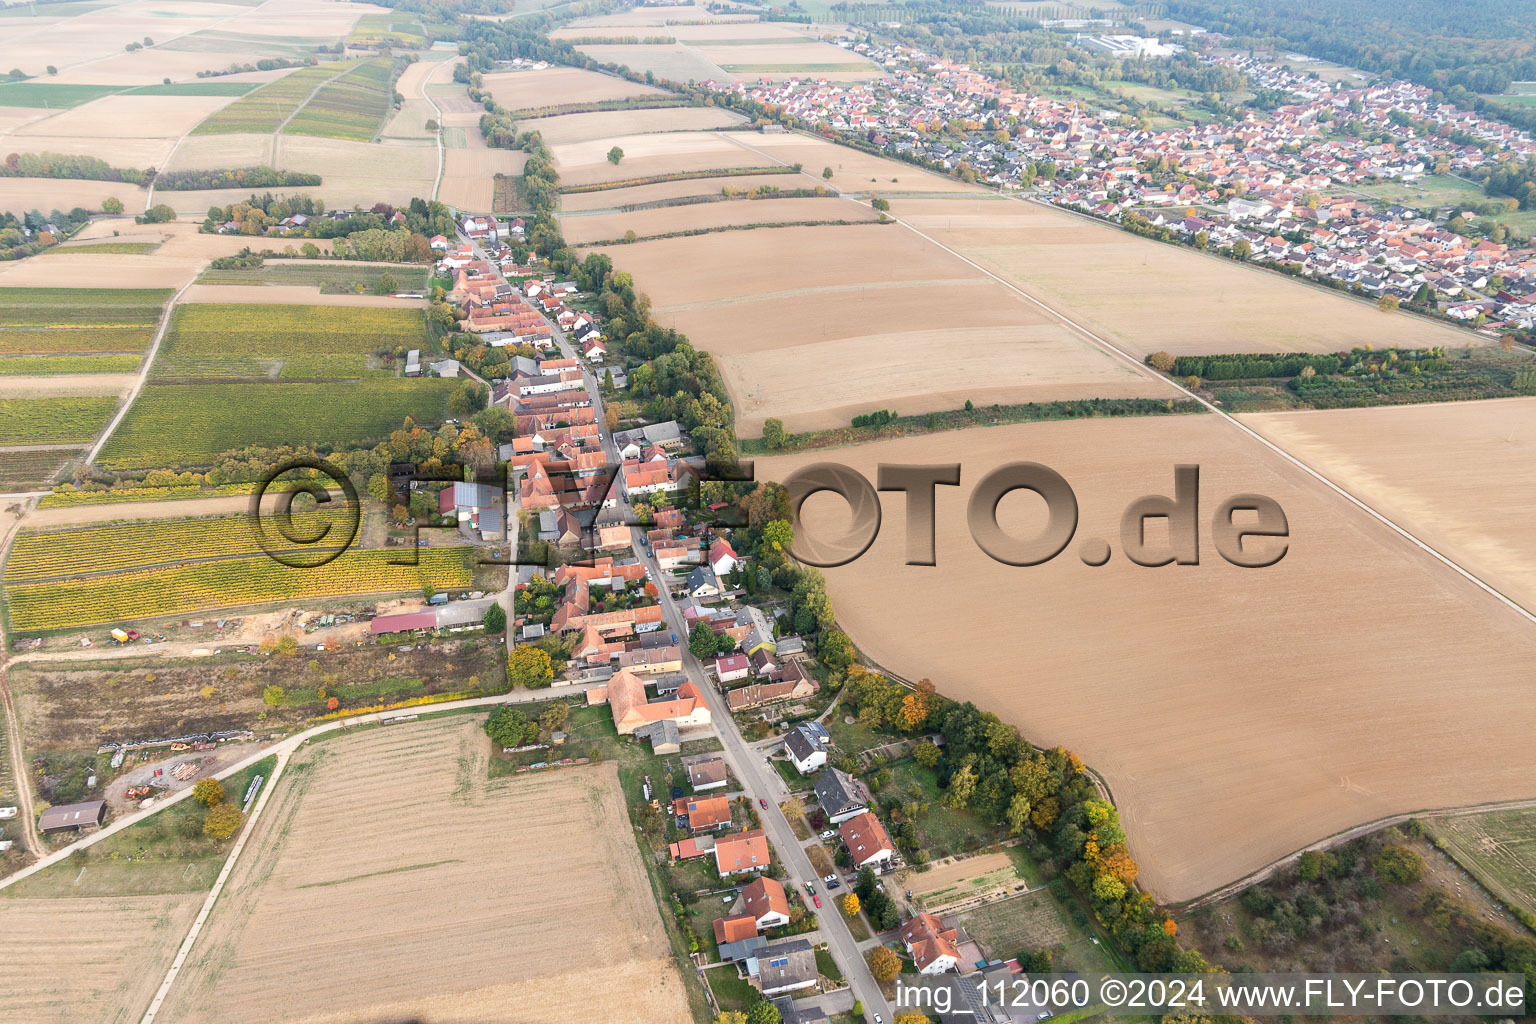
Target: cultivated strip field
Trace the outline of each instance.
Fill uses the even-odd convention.
[[[783,173],[762,173],[684,179],[585,192],[568,193],[561,196],[561,210],[566,213],[594,210],[607,210],[629,205],[700,195],[721,195],[723,188],[750,190],[764,186],[784,188],[815,187],[809,180]]]
[[[802,183],[830,184],[845,192],[877,194],[926,193],[989,194],[979,186],[968,185],[954,178],[827,141],[795,133],[765,134],[750,132],[730,132],[725,137],[763,158],[761,163],[801,164],[808,176]],[[893,205],[893,215],[904,216],[911,204],[904,199],[899,205]],[[831,167],[834,175],[825,182],[821,177],[824,167]]]
[[[105,572],[84,578],[57,579],[36,583],[7,583],[5,594],[10,624],[15,631],[48,631],[197,611],[207,611],[274,602],[292,602],[355,594],[372,594],[468,587],[472,579],[466,548],[420,549],[416,566],[392,564],[410,555],[395,551],[352,549],[319,567],[291,568],[263,555]]]
[[[1536,641],[1524,620],[1214,416],[1030,424],[969,431],[958,449],[955,434],[903,439],[844,449],[838,459],[874,478],[876,463],[963,463],[961,488],[938,488],[937,567],[906,567],[901,495],[885,499],[885,526],[870,552],[846,567],[825,570],[841,622],[872,660],[910,678],[931,677],[941,691],[994,710],[1036,742],[1069,746],[1104,775],[1121,812],[1143,880],[1164,901],[1194,897],[1337,831],[1393,813],[1536,796],[1536,753],[1525,739],[1536,724],[1527,684]],[[1052,467],[1075,488],[1081,517],[1077,538],[1106,538],[1116,553],[1102,569],[1083,565],[1075,543],[1047,565],[1012,569],[979,551],[963,526],[970,489],[990,468],[1022,458]],[[1140,495],[1171,493],[1174,463],[1201,465],[1201,565],[1140,568],[1124,557],[1118,526],[1123,510]],[[1284,507],[1290,531],[1289,553],[1274,567],[1241,570],[1214,552],[1208,520],[1222,500],[1239,492],[1269,495]],[[1045,517],[1037,499],[1015,494],[998,507],[1003,530],[1019,537],[1038,535]],[[847,518],[844,503],[823,495],[806,503],[811,528],[832,536]],[[826,457],[809,454],[758,461],[759,478],[783,480],[793,468]],[[960,645],[934,644],[935,635],[972,638]],[[1468,749],[1499,750],[1499,758],[1468,758]],[[1457,763],[1456,772],[1424,771],[1424,764]]]
[[[488,742],[476,719],[457,716],[329,740],[297,754],[168,1000],[161,1019],[174,1024],[250,1024],[412,1019],[544,1024],[568,1014],[573,993],[580,993],[585,1014],[622,1024],[688,1020],[689,1010],[625,815],[615,767],[607,765],[487,782]],[[388,802],[392,842],[377,842],[378,823],[355,809]]]
[[[349,61],[322,64],[297,70],[278,80],[240,98],[194,128],[192,133],[197,135],[253,133],[269,133],[277,131],[287,119],[294,117],[310,97],[327,84],[357,68],[361,62]]]
[[[1511,527],[1511,515],[1536,506],[1536,478],[1528,471],[1536,454],[1536,397],[1505,400],[1263,414],[1241,417],[1245,423],[1404,526],[1529,609],[1536,610],[1536,538],[1527,530]]]
[[[1382,313],[1371,304],[1184,248],[1137,237],[1112,226],[1019,200],[990,199],[973,201],[903,200],[893,203],[892,213],[1137,355],[1164,350],[1178,355],[1238,351],[1338,351],[1364,344],[1407,347],[1462,346],[1476,342],[1471,334],[1405,315]]]
[[[356,377],[372,373],[394,374],[369,355],[377,349],[418,348],[424,343],[425,329],[419,308],[377,308],[372,306],[185,303],[177,305],[151,374],[155,378],[246,377],[321,378]],[[244,297],[239,286],[206,286]]]

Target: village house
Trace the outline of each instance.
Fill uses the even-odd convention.
[[[746,913],[753,917],[759,930],[764,931],[790,923],[789,905],[783,884],[777,880],[767,876],[761,876],[744,888],[741,893]]]
[[[669,720],[679,729],[709,724],[710,712],[696,686],[691,682],[685,682],[670,699],[647,701],[644,681],[630,670],[624,669],[615,673],[605,685],[591,688],[585,692],[588,705],[608,703],[615,726],[620,735],[632,735],[641,727]]]
[[[817,799],[831,824],[839,824],[868,811],[870,798],[869,790],[863,783],[837,768],[829,768],[818,777],[814,787]]]
[[[800,775],[807,775],[826,764],[831,744],[831,736],[821,723],[812,721],[798,724],[786,735],[784,743],[787,756]]]
[[[877,868],[892,861],[896,851],[883,825],[872,812],[864,811],[843,822],[840,827],[840,833],[855,868],[873,867]]]
[[[674,814],[681,818],[686,816],[689,830],[695,833],[715,830],[731,824],[731,811],[729,798],[723,795],[704,797],[682,797],[674,801]]]
[[[813,947],[806,939],[796,939],[767,946],[760,950],[754,960],[748,962],[749,975],[754,964],[760,989],[764,996],[771,996],[816,986],[819,977]]]
[[[766,870],[770,862],[768,843],[764,831],[757,829],[716,837],[714,851],[718,873],[723,877],[739,874]]]
[[[726,763],[722,757],[714,756],[688,764],[687,768],[690,784],[696,793],[724,787],[728,782],[728,771]]]
[[[722,684],[748,678],[750,670],[749,662],[745,656],[738,654],[717,656],[713,663],[717,677]]]
[[[959,934],[956,929],[947,927],[934,914],[920,913],[901,926],[900,934],[904,947],[913,958],[914,964],[920,974],[934,975],[958,969],[960,961],[960,954],[956,944]]]

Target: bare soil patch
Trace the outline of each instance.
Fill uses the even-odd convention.
[[[721,133],[677,132],[618,136],[550,147],[564,186],[635,179],[669,173],[762,165],[768,161],[730,142]],[[613,145],[623,150],[623,157],[617,166],[606,158]],[[785,175],[785,185],[793,179]]]
[[[0,264],[0,287],[57,287],[61,279],[109,283],[111,287],[136,288],[177,287],[193,279],[206,263],[205,259],[169,258],[158,252],[151,254],[48,253],[45,258],[35,258]]]
[[[1536,397],[1506,400],[1264,414],[1243,417],[1244,422],[1528,608],[1536,610],[1536,538],[1527,530],[1511,527],[1514,510],[1536,507],[1536,480],[1528,470],[1536,453]]]
[[[137,187],[129,183],[37,178],[0,178],[0,211],[9,212],[20,216],[33,209],[49,211],[55,209],[68,210],[78,206],[93,210],[99,210],[104,199],[110,197],[120,199],[128,210],[142,210],[144,192]]]
[[[525,153],[489,148],[482,146],[447,150],[443,176],[437,198],[461,210],[490,212],[492,206],[494,175],[498,173],[515,176],[520,174],[527,157]],[[469,129],[475,133],[475,139],[479,140],[478,129]]]
[[[892,213],[1139,356],[1162,349],[1178,355],[1244,351],[1337,351],[1368,343],[1381,347],[1463,346],[1479,343],[1474,335],[1402,314],[1384,314],[1371,304],[1182,247],[1154,242],[1071,214],[1020,201],[994,199],[980,202],[894,202]]]
[[[736,132],[727,134],[732,141],[786,164],[799,163],[819,183],[828,183],[842,191],[864,193],[948,192],[986,194],[982,188],[914,166],[796,133],[774,134]],[[904,216],[908,203],[893,200],[893,215]],[[833,169],[833,177],[825,182],[821,179],[822,169],[829,166]]]
[[[623,237],[626,231],[633,230],[642,237],[680,231],[716,228],[733,225],[811,221],[871,221],[879,217],[874,211],[829,196],[822,198],[734,201],[614,213],[562,217],[562,234],[571,245],[581,245]]]
[[[561,209],[565,212],[610,209],[625,205],[651,202],[662,199],[701,195],[719,195],[724,187],[748,189],[766,185],[783,189],[788,188],[810,187],[810,183],[804,179],[784,174],[751,174],[670,181],[591,192],[561,195]]]
[[[200,893],[164,896],[100,896],[64,899],[0,898],[0,926],[7,938],[7,970],[0,975],[0,995],[10,1019],[45,1024],[73,1024],[78,1021],[135,1022],[146,1009],[202,901]]]
[[[1074,398],[1176,397],[1175,390],[1076,338],[1060,325],[986,328],[945,327],[857,337],[716,358],[733,398],[740,433],[756,437],[766,417],[780,417],[791,432],[846,426],[854,415],[884,408],[901,415],[961,408],[968,400],[979,406]],[[787,334],[794,337],[792,317]]]
[[[744,122],[743,116],[719,107],[696,107],[689,106],[630,110],[598,111],[534,119],[523,122],[525,128],[538,130],[547,144],[552,146],[636,134],[719,128]]]
[[[1536,796],[1536,754],[1525,739],[1536,726],[1536,708],[1525,696],[1536,639],[1520,617],[1213,415],[1029,424],[970,431],[959,448],[949,434],[845,448],[838,459],[874,478],[876,463],[943,463],[964,454],[963,487],[938,489],[937,567],[906,566],[901,494],[885,500],[885,525],[870,552],[846,567],[825,570],[842,625],[873,660],[911,679],[931,677],[942,692],[992,709],[1037,743],[1067,745],[1104,776],[1121,812],[1144,881],[1165,901],[1194,897],[1334,832],[1393,813]],[[1123,510],[1140,495],[1170,493],[1174,463],[1201,465],[1202,521],[1230,494],[1260,492],[1280,502],[1290,522],[1289,554],[1269,569],[1239,569],[1220,559],[1203,529],[1200,566],[1138,567],[1123,556],[1118,525]],[[1106,538],[1117,552],[1103,568],[1084,566],[1074,544],[1047,565],[1013,569],[979,551],[962,525],[972,484],[997,465],[1022,458],[1052,466],[1075,488],[1080,514],[1077,538]],[[1035,536],[1044,525],[1043,503],[1022,492],[999,505],[1000,524],[1012,536]],[[827,495],[806,502],[809,527],[831,536],[847,521],[846,505]],[[760,461],[759,477],[779,480],[824,452]],[[1466,759],[1470,749],[1500,749],[1501,757]],[[1424,771],[1425,764],[1453,764],[1457,772]],[[936,642],[939,637],[974,638],[958,645]]]
[[[554,67],[545,70],[499,73],[484,76],[483,86],[499,104],[511,110],[650,95],[665,95],[664,90],[578,68]]]
[[[95,154],[118,165],[124,159],[118,155],[119,139],[175,139],[189,131],[209,115],[232,102],[236,97],[226,96],[110,95],[57,114],[43,121],[35,122],[13,133],[17,145],[28,136],[72,136],[80,139],[113,140]]]
[[[564,1014],[577,991],[600,1018],[630,1024],[687,1019],[687,1003],[625,814],[615,766],[606,765],[490,782],[486,777],[489,746],[476,715],[382,729],[309,747],[296,756],[166,1005],[166,1020],[232,1022],[440,1019],[542,1023]],[[379,820],[355,811],[387,797],[392,842],[378,842]],[[318,956],[331,969],[311,970]],[[499,823],[516,830],[516,843]]]

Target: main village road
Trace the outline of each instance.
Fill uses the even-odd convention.
[[[632,526],[632,547],[650,571],[669,629],[678,636],[687,676],[702,692],[723,745],[725,756],[747,796],[754,801],[767,800],[767,810],[759,804],[757,810],[771,842],[789,871],[791,884],[803,890],[809,880],[824,897],[829,895],[778,805],[779,775],[765,770],[761,753],[747,744],[719,694],[707,678],[703,668],[687,649],[687,626],[666,585],[667,580],[655,558],[640,541],[644,531]],[[869,1014],[880,1014],[888,1022],[894,1017],[833,899],[825,898],[820,912],[821,932],[853,992]],[[602,445],[610,466],[619,467],[622,462],[614,439],[606,428],[603,403],[598,379],[555,322],[549,324],[561,356],[576,359],[582,370],[593,407]],[[621,517],[632,522],[631,510],[620,481],[615,478],[611,493],[617,496]],[[508,522],[515,521],[517,511],[513,493],[508,494]],[[487,258],[479,243],[473,243],[477,258]],[[509,609],[509,643],[515,634]]]

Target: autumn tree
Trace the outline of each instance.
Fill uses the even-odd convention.
[[[507,670],[509,682],[515,687],[526,688],[538,688],[550,685],[553,678],[553,668],[549,653],[539,648],[527,644],[516,646],[507,659]]]
[[[491,739],[500,747],[511,748],[522,745],[526,724],[526,716],[523,710],[512,705],[504,704],[495,709],[488,718],[484,727]]]
[[[1147,361],[1153,368],[1166,373],[1171,371],[1175,365],[1175,358],[1165,351],[1160,351],[1154,353],[1148,357]]]
[[[747,1024],[781,1024],[782,1016],[779,1010],[770,1002],[763,1000],[754,1005],[747,1011],[746,1018]]]
[[[285,692],[281,686],[272,685],[265,688],[263,692],[263,699],[266,704],[270,706],[277,706],[281,704],[284,698]]]
[[[785,442],[786,434],[782,419],[771,417],[764,421],[763,428],[763,440],[765,447],[771,450],[776,450],[782,448]]]
[[[726,1011],[719,1014],[714,1020],[714,1024],[747,1024],[747,1018],[745,1014],[739,1011]]]
[[[859,897],[853,893],[849,893],[843,897],[841,903],[843,912],[850,918],[857,916],[860,910],[860,904]]]
[[[604,416],[604,424],[608,432],[611,434],[617,431],[620,421],[620,416],[617,407],[610,403],[605,409]]]
[[[240,810],[231,803],[224,802],[213,806],[209,809],[202,828],[203,834],[217,840],[225,840],[234,835],[240,828],[243,822],[243,816]]]
[[[1402,846],[1388,846],[1381,851],[1376,860],[1375,869],[1378,877],[1389,884],[1400,885],[1410,884],[1418,881],[1422,878],[1425,867],[1423,859],[1417,852]]]
[[[876,980],[888,982],[893,981],[901,974],[902,964],[901,958],[890,948],[882,945],[873,949],[869,955],[869,966]]]
[[[1398,310],[1400,305],[1400,301],[1398,297],[1390,294],[1385,294],[1377,302],[1377,308],[1383,312],[1394,312]]]
[[[936,767],[941,755],[939,748],[932,741],[924,740],[913,751],[914,760],[922,767],[931,769]]]
[[[221,783],[216,779],[209,777],[198,780],[193,787],[193,797],[207,807],[212,807],[223,802],[225,798],[225,792]]]
[[[117,215],[123,213],[124,209],[124,205],[121,200],[115,197],[108,197],[102,201],[102,209],[104,213]]]
[[[964,809],[967,805],[976,788],[978,779],[976,771],[970,764],[966,764],[951,777],[949,786],[945,799],[946,804],[955,809]]]
[[[829,166],[825,166],[822,172],[822,177],[827,180],[830,180],[833,176],[833,169]]]
[[[897,1015],[894,1020],[894,1024],[929,1024],[930,1019],[927,1015],[919,1013],[908,1013]]]

